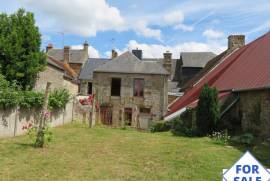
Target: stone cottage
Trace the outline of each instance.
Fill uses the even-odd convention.
[[[106,63],[110,60],[109,59],[101,58],[89,58],[83,66],[78,78],[80,82],[79,85],[79,94],[84,96],[88,95],[92,95],[92,91],[93,73],[94,70],[105,63]]]
[[[120,126],[124,124],[143,129],[147,129],[152,121],[160,120],[167,111],[168,97],[167,95],[168,91],[168,82],[169,74],[165,68],[156,61],[143,61],[130,52],[126,52],[121,55],[111,60],[95,69],[93,75],[93,84],[94,104],[99,106],[99,110],[93,111],[97,113],[93,115],[93,121],[97,121],[99,120],[104,124],[116,126]]]
[[[69,46],[64,46],[64,48],[62,49],[58,49],[54,48],[52,44],[49,44],[46,48],[46,53],[51,57],[62,62],[69,64],[69,65],[76,73],[78,75],[83,65],[88,59],[89,58],[88,53],[88,48],[89,46],[87,42],[85,42],[82,49],[71,49],[71,47]]]
[[[46,87],[47,82],[51,82],[51,90],[56,89],[64,88],[68,90],[72,95],[77,95],[78,91],[77,75],[76,73],[69,65],[62,62],[50,56],[47,56],[47,65],[44,71],[40,72],[36,81],[34,89],[40,91],[44,91]]]
[[[257,136],[268,137],[270,136],[270,109],[269,105],[270,101],[270,58],[269,54],[270,40],[270,33],[268,33],[245,45],[245,35],[230,35],[228,38],[228,49],[210,61],[202,71],[185,85],[185,93],[182,97],[177,99],[174,103],[169,106],[168,111],[165,117],[165,120],[169,120],[180,115],[188,109],[194,110],[196,108],[200,92],[205,84],[217,88],[219,92],[218,97],[220,100],[222,105],[221,110],[221,120],[225,122],[228,129],[237,129],[238,132],[251,132]]]
[[[180,58],[181,59],[177,60],[176,67],[176,71],[175,75],[174,80],[178,82],[180,88],[188,81],[201,71],[205,66],[208,62],[210,60],[216,56],[214,53],[210,52],[181,52]]]

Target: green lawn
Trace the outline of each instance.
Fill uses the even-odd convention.
[[[222,146],[214,144],[209,138],[193,138],[175,137],[168,133],[150,133],[140,132],[133,130],[126,130],[98,127],[90,129],[82,125],[74,124],[76,125],[67,125],[53,129],[54,135],[54,141],[47,148],[41,149],[36,149],[30,146],[28,137],[24,136],[8,139],[4,139],[0,140],[0,180],[22,180],[26,181],[37,180],[135,180],[179,180],[183,181],[188,180],[200,181],[204,180],[208,181],[221,180],[222,169],[230,167],[240,156],[243,152],[239,149],[229,146]],[[257,147],[253,151],[266,166],[270,167],[270,151],[269,147]]]

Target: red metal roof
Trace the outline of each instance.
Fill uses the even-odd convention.
[[[193,85],[193,87],[189,90],[181,97],[171,105],[169,106],[169,110],[170,110],[167,114],[167,116],[185,107],[198,99],[198,97],[203,86],[207,83],[212,87],[216,87],[219,91],[230,90],[234,89],[235,90],[261,88],[270,86],[270,32],[250,43],[233,52],[227,56],[215,67],[201,78],[200,81]]]

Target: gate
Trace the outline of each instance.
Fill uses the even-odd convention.
[[[101,106],[100,108],[100,112],[101,120],[102,124],[107,125],[112,125],[112,107],[108,106]]]

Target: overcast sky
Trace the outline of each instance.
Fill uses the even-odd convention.
[[[161,57],[163,52],[169,50],[173,53],[173,57],[178,58],[181,51],[211,51],[215,53],[219,53],[225,49],[227,45],[227,36],[231,34],[245,34],[247,43],[262,35],[270,30],[270,0],[228,0],[224,1],[210,0],[109,0],[10,0],[0,0],[0,11],[8,13],[15,12],[18,8],[22,7],[27,10],[35,13],[36,22],[39,27],[42,34],[42,47],[44,48],[48,43],[52,43],[56,47],[63,48],[62,34],[64,33],[64,44],[72,46],[75,48],[80,48],[82,43],[87,40],[91,46],[89,51],[90,57],[108,57],[113,47],[121,52],[135,48],[141,48],[144,52],[144,57]]]

